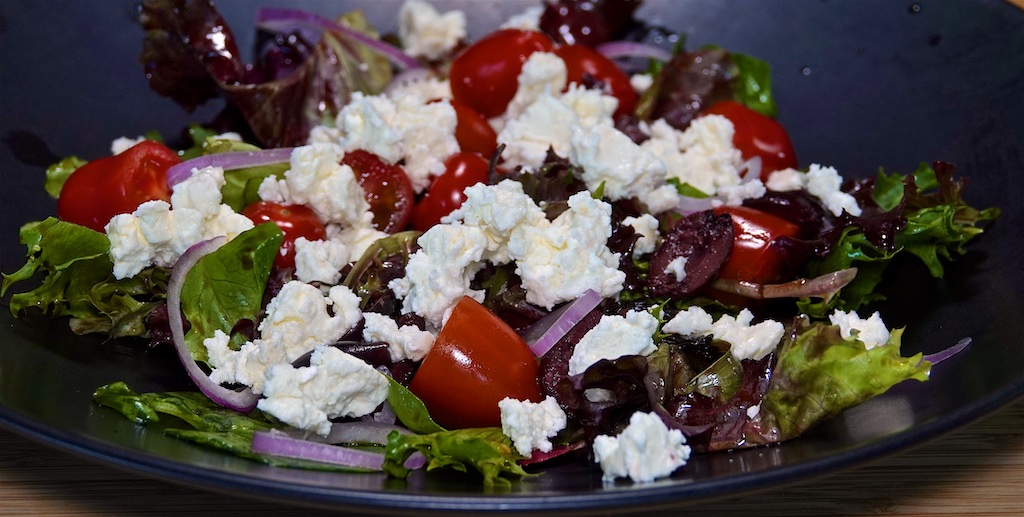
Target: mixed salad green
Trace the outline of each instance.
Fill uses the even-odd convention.
[[[69,319],[72,331],[174,347],[201,392],[137,393],[121,382],[97,388],[93,400],[142,425],[169,414],[190,426],[167,434],[276,466],[386,472],[400,478],[419,467],[478,471],[487,485],[506,485],[555,461],[600,461],[606,477],[647,481],[683,467],[687,455],[783,442],[905,380],[927,381],[932,364],[962,350],[967,341],[932,356],[901,356],[901,331],[856,314],[882,298],[883,271],[900,256],[918,259],[935,278],[1000,211],[970,207],[951,163],[922,164],[916,171],[843,181],[833,169],[815,164],[799,168],[786,132],[776,121],[768,64],[717,47],[664,49],[645,42],[655,29],[634,18],[639,0],[546,1],[475,42],[466,41],[464,17],[412,0],[401,7],[398,35],[380,35],[357,10],[333,20],[290,9],[262,9],[256,62],[244,63],[229,28],[211,3],[146,0],[139,13],[146,32],[141,59],[153,90],[190,110],[216,96],[229,102],[217,120],[188,129],[193,141],[172,150],[156,135],[124,143],[117,155],[91,160],[68,157],[46,170],[46,190],[58,199],[58,216],[22,226],[27,264],[3,278],[2,291],[40,278],[38,285],[10,296],[12,314],[34,311]],[[667,466],[658,467],[631,438],[636,414],[656,415],[652,455],[684,450]]]

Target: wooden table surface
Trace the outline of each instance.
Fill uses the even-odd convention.
[[[983,419],[910,450],[859,467],[780,488],[723,501],[646,514],[650,515],[683,515],[748,516],[895,515],[1024,516],[1024,399],[1020,399]],[[223,495],[142,477],[42,445],[5,430],[0,430],[0,516],[208,515],[256,517],[260,516],[325,515],[329,513]]]

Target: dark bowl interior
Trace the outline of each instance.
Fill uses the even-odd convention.
[[[1024,284],[1020,270],[1024,208],[1020,178],[1024,176],[1024,13],[1002,1],[913,3],[884,0],[841,2],[648,1],[638,16],[688,33],[687,47],[713,43],[771,62],[780,121],[789,129],[802,167],[815,162],[834,166],[846,177],[867,176],[879,169],[909,173],[921,161],[947,160],[972,179],[967,196],[972,205],[1001,207],[1004,215],[937,281],[912,262],[899,262],[887,274],[885,291],[889,299],[877,307],[891,326],[907,326],[903,352],[935,352],[969,335],[974,342],[966,352],[934,368],[930,383],[905,383],[790,442],[773,447],[697,456],[670,478],[646,485],[602,484],[599,468],[569,463],[520,482],[507,492],[484,491],[476,479],[455,474],[416,474],[404,482],[373,475],[349,475],[270,468],[164,437],[160,425],[141,428],[90,402],[92,389],[122,379],[139,392],[190,387],[171,353],[71,334],[63,321],[12,318],[4,303],[0,316],[0,424],[53,445],[147,475],[252,496],[306,504],[398,512],[406,509],[483,510],[631,509],[732,495],[833,471],[914,445],[978,418],[1024,393],[1024,345],[1017,319],[1024,311]],[[55,213],[55,203],[42,189],[43,169],[57,158],[74,154],[89,159],[106,154],[112,139],[157,130],[174,139],[188,122],[208,120],[218,109],[214,104],[189,115],[149,91],[137,60],[141,37],[133,1],[92,1],[6,2],[0,5],[0,162],[4,188],[0,189],[0,271],[11,273],[23,264],[24,251],[16,238],[19,225]],[[474,37],[535,2],[466,2],[437,2],[465,9]],[[256,2],[222,2],[221,7],[245,49],[251,45]],[[398,1],[358,3],[383,31],[394,31]],[[329,15],[340,14],[357,2],[311,1],[292,3]]]

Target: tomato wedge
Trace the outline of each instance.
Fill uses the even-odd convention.
[[[76,170],[68,177],[61,190],[57,205],[59,219],[84,226],[101,232],[112,217],[118,214],[132,212],[143,202],[160,199],[170,201],[171,189],[166,180],[166,172],[171,166],[181,162],[181,158],[171,149],[155,141],[145,140],[120,154],[91,161]]]
[[[508,325],[478,302],[469,297],[463,297],[458,303],[410,383],[410,390],[424,401],[434,421],[448,429],[500,426],[499,401],[506,397],[538,402],[542,399],[538,382],[538,366],[536,358],[522,338]]]
[[[719,273],[719,278],[765,284],[783,281],[791,269],[784,256],[773,243],[781,237],[797,238],[800,234],[799,226],[777,216],[745,206],[723,206],[713,210],[719,214],[727,213],[732,217],[734,232],[734,243],[728,259]]]
[[[415,195],[411,182],[403,169],[399,166],[388,163],[377,155],[363,150],[355,150],[343,156],[342,163],[352,168],[360,185],[365,192],[365,197],[374,215],[373,224],[376,229],[388,233],[392,233],[404,230],[408,225],[411,217],[415,199]]]
[[[604,84],[606,88],[606,92],[618,99],[618,106],[614,115],[633,115],[637,100],[637,94],[630,83],[629,77],[611,60],[593,49],[583,45],[565,45],[557,47],[553,52],[565,62],[567,69],[567,82],[585,85],[587,76]]]
[[[774,119],[756,112],[735,101],[721,101],[709,107],[703,114],[716,114],[724,116],[732,122],[735,128],[733,143],[741,152],[744,159],[760,156],[762,164],[760,179],[766,181],[771,173],[778,170],[797,167],[795,152],[789,136],[785,129]]]
[[[275,265],[279,267],[290,268],[295,266],[295,241],[299,236],[311,241],[327,239],[326,227],[315,212],[310,208],[304,205],[294,204],[286,205],[265,201],[258,201],[246,207],[241,213],[257,224],[269,221],[274,223],[281,229],[284,236],[279,253],[275,260]]]
[[[518,89],[518,76],[530,54],[537,51],[551,51],[554,45],[550,37],[540,32],[514,29],[504,29],[491,33],[463,50],[452,62],[449,75],[453,97],[458,101],[465,103],[488,119],[503,113]]]
[[[461,206],[467,198],[463,191],[468,187],[480,183],[486,183],[489,175],[489,162],[477,153],[461,152],[453,155],[446,160],[444,173],[434,179],[423,196],[417,203],[413,211],[412,224],[414,229],[424,231],[439,223],[442,218]]]

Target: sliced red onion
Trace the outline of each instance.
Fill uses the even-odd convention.
[[[254,431],[251,447],[253,453],[308,460],[370,470],[381,470],[384,463],[385,456],[380,453],[332,445],[293,438],[280,431]],[[426,462],[425,456],[418,452],[414,452],[404,463],[405,467],[412,469],[422,468]]]
[[[410,430],[397,425],[371,421],[333,423],[330,433],[323,441],[328,444],[355,443],[363,443],[386,444],[388,435],[393,431],[397,431],[402,434],[411,434]]]
[[[673,210],[683,215],[688,215],[699,212],[710,210],[715,206],[714,201],[719,198],[712,197],[704,198],[695,198],[687,196],[681,196],[679,202]]]
[[[922,361],[926,361],[934,365],[938,364],[958,354],[965,349],[971,344],[972,340],[970,337],[965,337],[952,346],[935,353],[926,355],[922,357]]]
[[[711,287],[717,290],[756,299],[818,297],[826,299],[851,282],[856,277],[857,268],[849,268],[810,279],[798,279],[790,282],[779,284],[757,284],[750,282],[731,280],[718,279],[711,283]]]
[[[370,48],[384,56],[395,65],[403,69],[421,67],[420,62],[396,47],[349,28],[316,14],[298,9],[284,8],[262,8],[257,11],[256,22],[257,27],[277,32],[290,32],[304,26],[340,33]]]
[[[185,342],[183,320],[181,309],[181,293],[186,275],[200,259],[221,247],[228,240],[223,235],[193,245],[178,259],[173,268],[167,286],[167,296],[168,318],[173,341],[177,354],[187,373],[203,394],[220,406],[243,413],[249,413],[254,409],[259,397],[248,388],[240,391],[235,391],[221,386],[213,381],[199,366],[193,358]]]
[[[563,336],[595,308],[599,305],[602,299],[598,293],[589,289],[577,299],[564,305],[533,324],[523,335],[524,339],[537,357],[541,357],[551,349]]]
[[[600,53],[611,59],[639,57],[653,59],[663,62],[669,61],[672,56],[671,52],[660,47],[641,43],[624,41],[616,41],[602,44],[595,48]]]
[[[739,168],[741,179],[744,182],[760,179],[762,167],[762,160],[760,156],[754,156],[745,161]]]
[[[206,155],[200,156],[174,165],[167,170],[167,181],[169,186],[173,186],[190,177],[196,171],[207,167],[218,166],[226,170],[230,170],[289,162],[293,148],[278,148],[265,150],[230,152]]]

